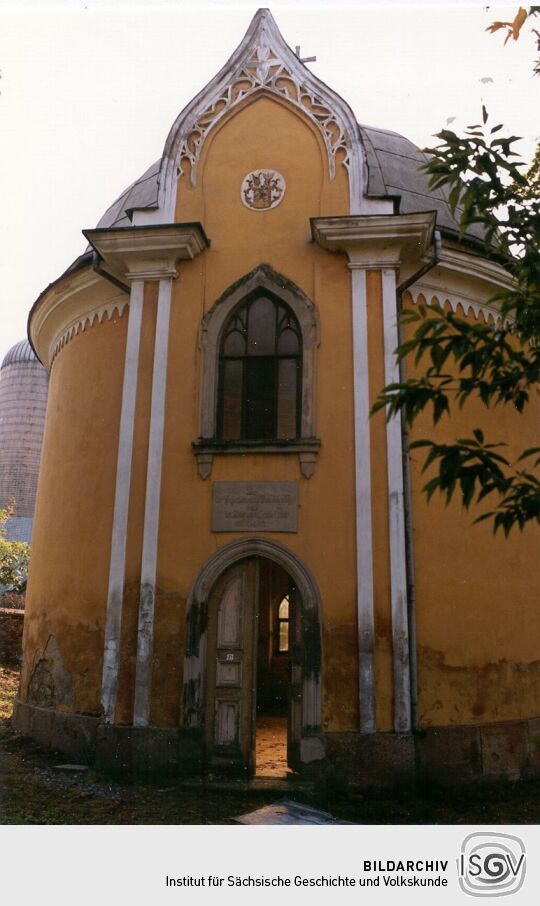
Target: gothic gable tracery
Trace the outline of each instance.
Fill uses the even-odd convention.
[[[261,9],[256,14],[243,40],[226,65],[209,84],[184,110],[173,125],[166,142],[160,168],[157,208],[133,211],[134,224],[170,222],[174,219],[177,182],[182,175],[188,175],[192,185],[196,185],[202,149],[210,132],[231,113],[259,95],[266,94],[291,105],[312,123],[320,135],[326,151],[329,179],[335,178],[337,165],[341,163],[346,167],[349,178],[350,213],[359,213],[363,207],[364,157],[355,118],[348,104],[313,75],[283,39],[269,10]]]
[[[267,30],[263,30],[258,44],[241,64],[221,93],[210,100],[180,142],[177,157],[177,176],[184,174],[185,166],[189,163],[191,184],[196,185],[199,159],[204,142],[210,130],[231,111],[249,98],[264,90],[286,100],[296,107],[314,123],[321,135],[327,152],[329,176],[334,179],[338,152],[343,152],[343,164],[348,167],[350,143],[347,128],[342,118],[310,83],[314,81],[299,61],[285,61],[285,55],[277,47],[273,47]]]

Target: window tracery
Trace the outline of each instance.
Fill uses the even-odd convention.
[[[320,443],[315,428],[316,354],[319,338],[318,323],[313,305],[297,286],[265,265],[260,265],[229,288],[204,316],[200,329],[201,365],[201,387],[199,436],[192,444],[202,479],[210,475],[214,455],[236,453],[298,453],[302,475],[312,476]]]
[[[226,325],[221,342],[217,430],[218,437],[224,440],[284,440],[300,437],[301,387],[301,338],[299,325],[291,310],[276,298],[264,293],[244,302],[234,311]]]

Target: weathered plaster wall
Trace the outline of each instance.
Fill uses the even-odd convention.
[[[125,592],[122,625],[118,696],[116,714],[116,721],[121,724],[131,724],[132,720],[138,616],[143,535],[149,429],[151,400],[152,371],[153,367],[157,294],[157,283],[148,283],[145,288],[143,315],[141,331],[132,460],[131,486],[126,553]]]
[[[429,475],[420,476],[421,454],[420,450],[413,457],[413,498],[415,566],[417,586],[417,627],[419,674],[419,719],[423,725],[473,724],[533,717],[540,713],[540,624],[538,618],[538,589],[540,585],[539,534],[537,526],[530,525],[521,533],[516,529],[506,539],[500,531],[495,537],[489,523],[472,524],[477,515],[494,505],[495,499],[487,498],[486,506],[465,512],[461,507],[459,495],[447,508],[437,494],[428,505],[420,490]],[[540,400],[535,396],[523,416],[508,406],[488,410],[472,399],[454,419],[444,418],[434,433],[429,418],[418,419],[412,438],[433,437],[442,442],[458,437],[470,437],[475,426],[483,428],[487,441],[505,441],[509,445],[503,452],[511,459],[526,447],[538,444],[538,426],[540,422]]]
[[[34,539],[26,606],[22,684],[22,700],[47,697],[50,704],[62,709],[99,714],[104,619],[106,602],[124,352],[127,318],[115,316],[71,340],[56,358],[51,373],[40,477],[36,503]]]

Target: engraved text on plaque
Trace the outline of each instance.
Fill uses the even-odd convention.
[[[216,481],[213,486],[212,530],[216,532],[258,531],[296,532],[298,520],[298,486],[296,481]]]

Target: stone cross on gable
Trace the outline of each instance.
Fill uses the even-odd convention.
[[[302,58],[301,55],[301,49],[299,44],[295,48],[295,55],[299,58],[300,62],[304,63],[313,62],[317,61],[317,60],[316,56],[306,57],[308,58]]]

